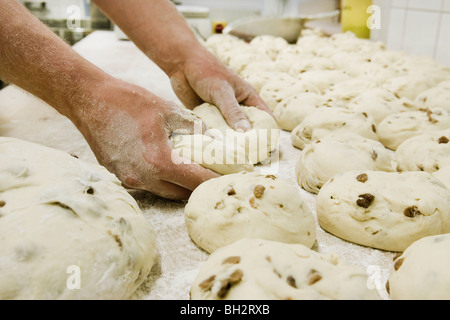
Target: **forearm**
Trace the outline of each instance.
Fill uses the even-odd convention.
[[[16,85],[38,97],[52,106],[64,115],[71,117],[74,112],[73,108],[82,105],[82,99],[88,99],[86,88],[92,88],[92,83],[97,83],[105,80],[106,74],[73,51],[71,47],[59,38],[15,0],[0,0],[0,78]]]
[[[171,76],[175,71],[190,55],[195,53],[202,47],[183,17],[169,0],[92,0],[115,24],[119,26],[138,47],[167,74]]]

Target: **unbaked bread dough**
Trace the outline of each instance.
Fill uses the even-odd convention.
[[[415,242],[404,251],[403,254],[395,259],[387,285],[390,293],[390,298],[394,300],[450,300],[450,234],[441,235],[426,237]]]
[[[449,105],[450,97],[450,81],[445,81],[440,83],[436,86],[424,91],[418,95],[415,101],[421,108],[429,108],[427,109],[440,108],[450,110],[450,103]]]
[[[260,110],[255,107],[248,107],[242,106],[241,109],[249,120],[253,128],[246,132],[235,131],[227,124],[220,111],[217,107],[207,103],[205,103],[194,108],[193,113],[201,119],[207,127],[207,131],[193,134],[195,135],[183,134],[176,134],[172,136],[173,148],[180,155],[184,158],[202,165],[207,168],[222,174],[236,173],[242,171],[253,171],[253,166],[264,161],[269,161],[272,155],[278,147],[280,130],[276,122],[267,112]]]
[[[278,242],[256,239],[242,239],[218,250],[211,254],[199,271],[191,287],[190,296],[192,300],[330,300],[380,300],[377,290],[368,288],[368,276],[362,268],[347,262],[335,253],[323,254],[319,253],[299,244],[287,244]]]
[[[409,138],[433,131],[444,130],[450,128],[450,111],[443,109],[436,108],[430,110],[426,109],[414,111],[396,113],[388,116],[377,126],[379,139],[388,149],[396,150],[400,144]]]
[[[301,197],[298,188],[289,182],[272,175],[263,175],[255,172],[251,173],[242,172],[235,174],[227,175],[204,182],[194,190],[185,208],[185,218],[187,229],[192,240],[201,248],[210,252],[243,238],[257,238],[290,243],[299,243],[311,247],[315,240],[315,224],[313,214]]]
[[[305,118],[307,116],[312,113],[325,104],[326,100],[322,95],[312,92],[304,92],[290,96],[277,104],[273,111],[275,117],[280,128],[287,131],[291,131],[301,123]]]
[[[0,138],[0,299],[52,300],[57,299],[128,299],[147,277],[156,260],[157,250],[153,229],[143,216],[136,202],[121,185],[118,179],[101,166],[81,161],[66,153],[29,142],[11,138]]]
[[[432,173],[438,170],[446,165],[450,165],[450,128],[442,131],[437,131],[412,137],[406,140],[397,148],[396,153],[397,167],[398,171],[424,171]]]
[[[297,148],[302,149],[307,145],[330,134],[353,133],[358,134],[366,138],[378,141],[377,130],[376,126],[373,120],[364,113],[353,111],[338,107],[326,107],[324,106],[319,108],[304,119],[291,133],[292,144]]]
[[[331,178],[336,174],[347,171],[362,170],[366,170],[395,171],[394,161],[394,157],[393,153],[385,148],[380,142],[364,138],[351,132],[338,135],[329,135],[306,146],[301,153],[296,165],[295,170],[298,183],[304,189],[312,193],[317,194],[322,186]]]
[[[450,191],[450,164],[441,168],[437,171],[433,173],[433,176],[437,178],[446,185],[446,186]]]
[[[379,124],[383,119],[392,114],[401,112],[410,111],[414,107],[411,103],[405,99],[399,99],[392,93],[387,90],[380,87],[375,88],[370,88],[364,91],[353,99],[350,102],[347,107],[348,109],[360,112],[364,112],[373,118],[376,124]]]
[[[403,251],[416,240],[428,236],[450,232],[450,190],[428,172],[404,172],[360,171],[350,171],[336,175],[321,188],[316,199],[316,208],[319,222],[323,229],[343,239],[362,245],[390,251]]]

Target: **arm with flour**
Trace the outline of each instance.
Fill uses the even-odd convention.
[[[189,115],[173,103],[160,98],[140,87],[113,78],[80,56],[15,0],[0,0],[0,78],[18,86],[41,99],[69,118],[85,137],[100,163],[116,175],[126,187],[146,190],[167,198],[178,199],[186,199],[192,190],[205,181],[218,175],[196,164],[177,164],[172,161],[172,149],[169,140],[170,133],[177,129],[185,128],[193,129],[193,122]]]
[[[265,103],[251,86],[223,64],[207,50],[198,41],[183,17],[178,12],[175,6],[167,0],[151,0],[147,1],[137,0],[92,0],[96,5],[127,34],[130,39],[153,61],[170,77],[173,89],[182,103],[189,108],[193,108],[204,102],[208,102],[218,107],[231,128],[246,130],[252,127],[238,105],[254,106],[271,114]]]

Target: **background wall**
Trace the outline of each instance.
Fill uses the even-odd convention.
[[[374,0],[374,3],[380,6],[382,10],[381,15],[381,30],[375,30],[372,34],[372,39],[384,41],[390,49],[397,50],[402,50],[412,54],[431,56],[441,63],[450,67],[450,0]]]

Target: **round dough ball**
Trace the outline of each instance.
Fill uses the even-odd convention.
[[[394,300],[450,300],[450,254],[450,234],[441,235],[426,237],[415,242],[404,251],[403,254],[396,259],[388,281],[387,287],[389,288],[390,298]]]
[[[432,173],[438,170],[446,165],[450,165],[450,129],[432,132],[410,138],[404,141],[396,150],[397,167],[398,171],[424,171]]]
[[[433,79],[429,77],[428,78],[428,74],[416,73],[408,74],[389,79],[383,84],[383,87],[393,93],[402,98],[407,98],[414,101],[420,93],[433,87],[438,83]]]
[[[337,135],[329,135],[306,146],[301,153],[295,168],[297,180],[300,186],[307,191],[317,194],[322,186],[335,175],[342,172],[358,170],[366,170],[395,171],[394,166],[394,157],[393,153],[385,148],[382,144],[377,141],[367,139],[352,133]]]
[[[287,47],[289,44],[284,38],[268,35],[260,35],[262,36],[257,36],[250,41],[249,44],[251,47],[255,48],[260,52],[261,52],[269,57],[274,61],[278,55],[280,51]]]
[[[211,254],[199,271],[191,287],[190,294],[192,300],[331,300],[376,300],[381,299],[376,289],[369,289],[367,285],[368,276],[363,269],[347,262],[334,253],[326,254],[319,253],[299,244],[287,244],[278,242],[256,239],[242,239],[218,250]]]
[[[264,85],[269,82],[274,81],[284,81],[293,80],[293,77],[286,73],[282,72],[278,72],[274,70],[262,70],[256,71],[245,68],[240,74],[241,78],[246,81],[255,88],[255,90],[259,93]]]
[[[157,254],[155,237],[151,225],[147,222],[134,199],[124,189],[117,178],[103,167],[78,160],[66,153],[36,144],[11,138],[0,138],[0,232],[1,236],[0,255],[0,299],[38,300],[73,299],[127,299],[149,275]]]
[[[435,235],[450,232],[450,190],[430,174],[425,172],[404,172],[360,171],[350,171],[336,175],[321,188],[316,199],[316,208],[319,222],[323,229],[345,240],[362,245],[390,251],[403,251],[413,242],[426,236]]]
[[[305,92],[296,94],[284,99],[279,103],[277,105],[273,111],[275,117],[280,128],[287,131],[291,131],[301,123],[307,116],[315,111],[319,108],[323,106],[326,101],[322,95],[312,92]]]
[[[433,173],[434,178],[435,177],[443,183],[450,191],[450,165],[446,165],[439,170]]]
[[[306,117],[291,133],[292,144],[297,148],[302,149],[307,145],[330,134],[354,133],[366,138],[378,141],[378,137],[376,133],[376,126],[372,119],[362,113],[337,107],[321,107]]]
[[[358,96],[362,93],[369,89],[378,87],[378,85],[375,81],[360,77],[358,78],[352,78],[348,80],[336,83],[328,89],[325,93],[326,96],[333,99],[345,101],[350,101]]]
[[[318,88],[321,93],[325,92],[331,87],[338,83],[346,81],[350,79],[349,75],[345,71],[339,70],[313,70],[315,71],[310,71],[298,74],[292,75],[303,81],[305,81]]]
[[[392,150],[396,150],[402,142],[412,137],[433,131],[438,131],[450,128],[450,111],[442,109],[434,109],[430,110],[422,110],[397,113],[388,116],[377,126],[379,139],[386,147]]]
[[[290,96],[306,92],[310,92],[319,93],[320,91],[316,87],[309,83],[291,77],[291,79],[281,80],[273,80],[268,82],[262,87],[260,92],[260,96],[269,108],[273,111],[277,105],[285,99],[289,98]]]
[[[264,176],[255,172],[249,173],[241,173],[224,176],[204,182],[194,190],[185,208],[185,219],[188,232],[193,241],[200,247],[208,252],[212,252],[237,240],[244,238],[258,238],[289,243],[299,243],[310,247],[314,244],[316,232],[314,218],[311,211],[301,198],[297,187],[285,180],[271,175]]]
[[[429,108],[427,109],[440,108],[450,110],[450,103],[449,105],[450,97],[450,81],[446,81],[434,87],[420,93],[417,97],[415,101],[421,108]]]
[[[253,107],[246,107],[242,106],[241,109],[251,123],[253,129],[246,132],[239,132],[232,129],[228,124],[217,107],[207,103],[205,103],[193,109],[193,113],[201,119],[207,125],[207,131],[202,133],[196,133],[193,135],[185,135],[181,134],[172,136],[173,149],[183,158],[192,161],[221,174],[229,174],[244,171],[253,171],[253,165],[270,160],[272,153],[278,148],[280,131],[276,122],[268,113]]]
[[[376,124],[379,124],[383,119],[392,114],[407,111],[411,111],[410,107],[411,105],[404,99],[397,98],[394,94],[387,90],[382,88],[370,88],[358,95],[348,104],[347,108],[359,112],[364,112],[373,118]]]

